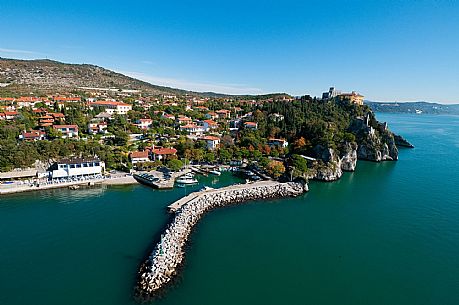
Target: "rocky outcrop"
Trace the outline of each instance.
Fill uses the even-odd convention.
[[[414,148],[414,146],[404,138],[402,136],[394,134],[394,138],[395,142],[396,145],[401,147]]]
[[[248,185],[238,185],[231,187],[203,192],[182,206],[177,212],[165,231],[161,236],[161,239],[153,251],[142,265],[138,273],[138,282],[135,290],[138,301],[148,301],[156,296],[159,291],[168,283],[170,282],[184,258],[184,249],[187,241],[194,226],[206,212],[218,207],[245,202],[249,200],[297,196],[308,190],[307,185],[297,182],[280,183],[279,182],[261,182]]]
[[[354,171],[357,163],[357,144],[354,142],[345,142],[339,148],[339,153],[332,148],[319,145],[314,148],[315,153],[317,157],[317,161],[313,162],[310,167],[308,178],[323,181],[334,181],[340,179],[344,171]]]
[[[349,172],[355,171],[356,166],[358,157],[357,152],[357,144],[354,142],[348,142],[343,145],[343,146],[340,151],[340,160],[341,164],[340,166],[343,171],[351,171]]]
[[[398,160],[398,151],[394,138],[393,134],[389,131],[385,131],[382,135],[370,134],[363,138],[361,142],[358,147],[357,154],[359,159],[360,159],[378,162],[385,161],[393,161]]]

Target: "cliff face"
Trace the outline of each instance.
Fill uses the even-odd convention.
[[[353,142],[349,143],[350,142],[346,142],[340,152],[340,158],[341,166],[340,166],[343,171],[355,171],[355,170],[357,163],[358,156],[357,151],[357,143]]]
[[[310,170],[309,178],[322,181],[334,181],[339,179],[342,175],[344,171],[354,171],[357,163],[357,145],[354,141],[350,143],[344,143],[339,149],[339,153],[331,148],[324,147],[319,145],[314,148],[319,161],[315,161]]]
[[[390,131],[386,130],[379,136],[375,134],[369,134],[364,137],[359,144],[357,152],[359,160],[360,159],[378,162],[385,161],[393,161],[398,160],[398,149],[395,143],[394,136]]]
[[[367,160],[376,162],[387,161],[394,161],[398,159],[398,151],[394,135],[388,128],[386,123],[379,123],[372,112],[368,112],[365,118],[361,117],[355,119],[350,126],[350,130],[356,137],[358,145],[357,154],[358,159]]]

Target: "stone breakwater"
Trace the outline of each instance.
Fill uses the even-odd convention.
[[[283,183],[269,181],[243,185],[237,185],[209,191],[209,190],[201,192],[198,196],[181,206],[161,237],[161,239],[153,251],[141,266],[138,275],[137,285],[135,289],[136,298],[140,301],[147,301],[155,297],[164,286],[171,281],[181,264],[184,258],[184,251],[186,243],[194,226],[205,213],[215,208],[241,203],[251,200],[255,200],[298,196],[308,190],[307,185],[293,182]]]

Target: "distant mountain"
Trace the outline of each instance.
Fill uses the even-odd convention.
[[[89,64],[70,64],[49,60],[21,60],[0,58],[0,95],[48,94],[69,92],[77,90],[81,87],[98,88],[108,88],[122,90],[140,90],[147,93],[154,94],[172,94],[179,95],[196,93],[184,90],[154,85],[101,67]],[[205,95],[212,95],[212,92]]]
[[[102,88],[116,90],[139,90],[145,93],[155,95],[159,94],[172,95],[191,95],[203,97],[236,97],[236,96],[211,92],[196,92],[156,85],[127,76],[95,65],[87,64],[70,64],[46,59],[28,60],[8,59],[0,58],[0,96],[37,95],[41,95],[71,92],[77,91],[81,88]],[[284,93],[274,93],[276,94],[258,95],[244,95],[243,97],[248,98],[259,99],[273,97],[284,97],[289,98],[290,96]]]
[[[459,104],[450,104],[450,105],[435,103],[425,102],[421,101],[417,102],[395,102],[391,103],[387,102],[380,102],[364,101],[373,111],[378,112],[401,113],[411,113],[434,114],[459,114]]]

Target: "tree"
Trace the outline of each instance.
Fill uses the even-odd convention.
[[[302,176],[307,173],[308,169],[307,165],[307,161],[302,157],[300,155],[294,154],[293,154],[291,158],[292,160],[293,174],[295,177],[300,176]]]
[[[205,160],[210,163],[214,162],[215,158],[215,156],[213,152],[207,152],[204,157]]]
[[[285,171],[285,167],[282,162],[274,160],[271,160],[268,164],[266,168],[269,174],[275,178],[277,178],[281,176]]]
[[[183,166],[183,162],[180,160],[176,159],[172,159],[167,162],[167,164],[168,168],[173,171],[179,171]]]
[[[224,163],[225,163],[231,159],[231,154],[228,149],[225,149],[223,148],[219,150],[219,154],[220,160]]]

